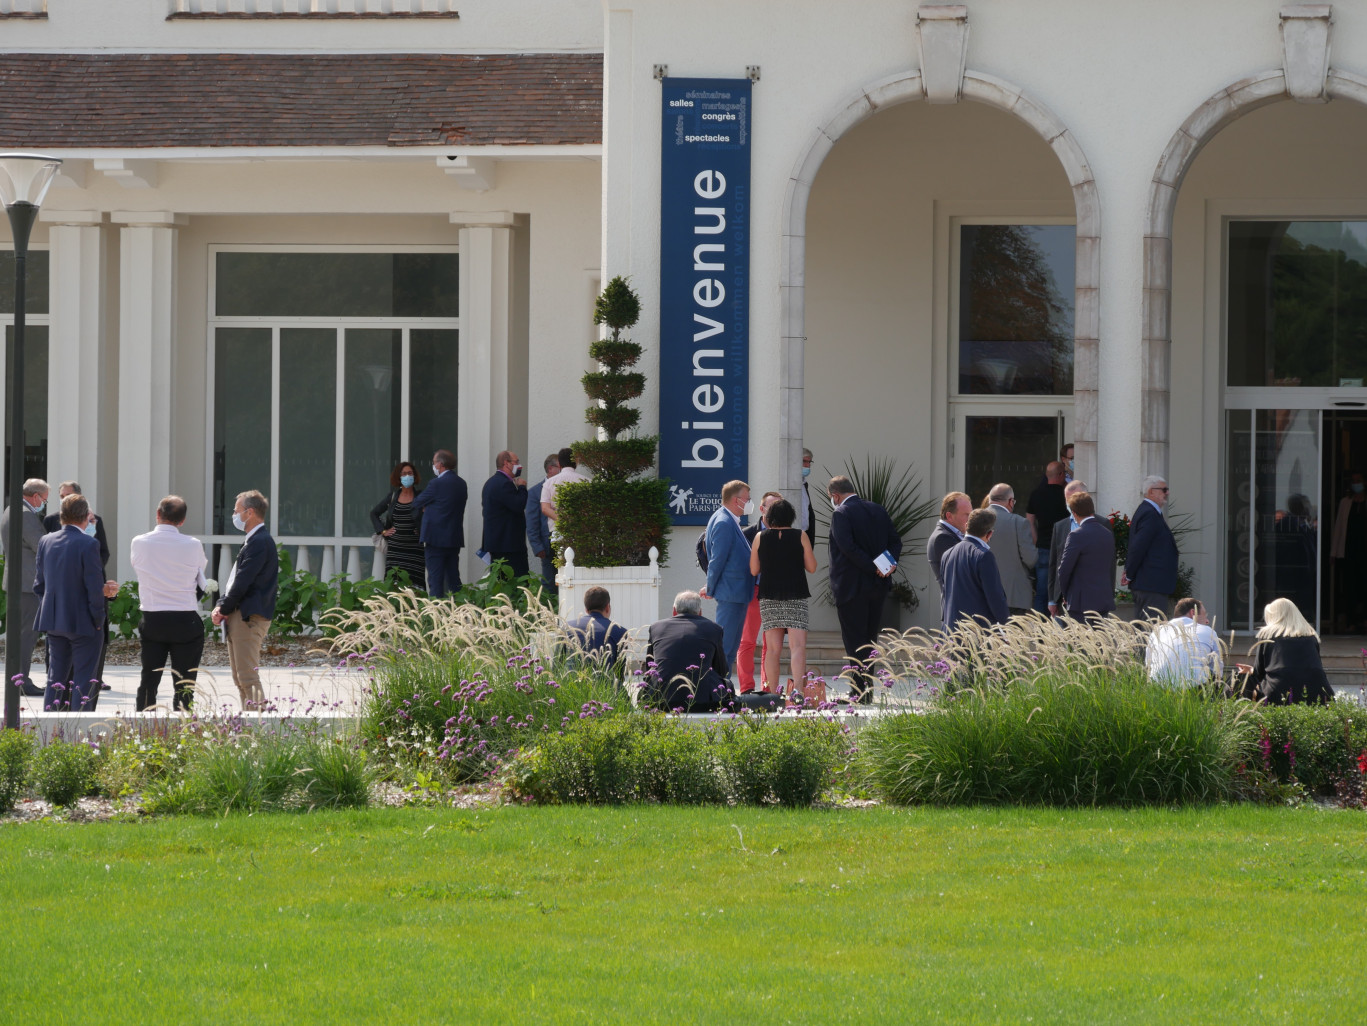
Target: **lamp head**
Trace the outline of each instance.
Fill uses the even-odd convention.
[[[35,208],[40,206],[62,162],[60,158],[40,154],[17,152],[0,153],[0,200],[7,209],[21,203]]]

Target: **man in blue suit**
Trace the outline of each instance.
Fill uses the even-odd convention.
[[[989,543],[998,518],[993,509],[974,509],[968,519],[965,538],[946,552],[942,559],[941,574],[944,582],[945,630],[952,630],[960,621],[971,620],[990,625],[1006,623],[1010,615],[1000,571]]]
[[[527,485],[522,476],[522,466],[516,452],[502,451],[496,457],[496,470],[483,486],[482,497],[483,529],[482,546],[491,561],[504,560],[517,578],[525,576],[529,573],[525,536],[525,510],[527,499]]]
[[[44,707],[94,710],[99,695],[98,664],[105,613],[106,586],[93,519],[86,498],[74,493],[62,500],[60,515],[62,530],[42,537],[36,550],[34,589],[39,601],[35,629],[46,633],[49,652],[49,676],[44,696]]]
[[[424,545],[428,592],[435,599],[462,588],[459,565],[460,551],[464,544],[463,520],[468,498],[467,483],[455,473],[455,455],[443,448],[434,454],[432,466],[434,477],[428,485],[413,501],[413,509],[421,513],[420,540]]]
[[[274,615],[278,590],[278,550],[266,526],[269,507],[265,496],[257,490],[249,490],[236,496],[232,524],[246,535],[219,600],[211,615],[213,623],[224,627],[231,671],[244,710],[261,709],[266,701],[259,674],[261,648]]]
[[[944,555],[963,539],[969,517],[973,509],[970,497],[961,491],[947,493],[942,502],[940,518],[927,541],[927,558],[941,595],[941,621],[945,623],[944,583],[941,566]]]
[[[1170,495],[1167,482],[1159,476],[1149,476],[1143,482],[1143,498],[1131,519],[1125,570],[1121,583],[1130,587],[1135,601],[1136,614],[1140,619],[1158,615],[1164,620],[1169,619],[1170,597],[1177,587],[1179,558],[1175,539],[1162,511]]]
[[[1067,536],[1058,570],[1058,588],[1070,617],[1085,622],[1090,615],[1105,616],[1115,610],[1114,579],[1116,560],[1115,538],[1110,529],[1096,518],[1094,498],[1083,490],[1067,499],[1070,512],[1078,527]]]
[[[545,478],[528,489],[524,515],[527,538],[533,553],[540,561],[541,575],[546,588],[553,597],[556,593],[554,554],[550,537],[550,521],[541,508],[542,491],[545,480],[559,472],[560,468],[558,454],[550,454],[543,463]]]
[[[885,509],[879,504],[859,498],[848,476],[838,475],[830,480],[827,491],[833,506],[829,539],[829,580],[839,619],[845,652],[854,668],[850,700],[863,704],[872,702],[872,679],[864,668],[872,654],[881,625],[883,606],[890,589],[890,579],[902,551],[902,540]],[[881,571],[874,560],[886,552],[893,566]]]
[[[616,667],[627,632],[625,627],[611,621],[610,592],[601,586],[591,586],[584,593],[585,614],[566,623],[566,632],[578,652],[596,664],[606,669]]]
[[[730,673],[734,671],[748,606],[754,592],[756,579],[750,572],[750,544],[746,540],[740,518],[752,511],[749,487],[744,481],[734,480],[723,485],[722,504],[713,514],[706,528],[706,544],[708,556],[707,581],[701,597],[715,599],[717,606],[715,621],[723,631],[723,653]]]

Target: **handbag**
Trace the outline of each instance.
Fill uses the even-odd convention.
[[[388,538],[381,533],[374,533],[371,540],[376,551],[383,555],[387,555],[388,543]]]

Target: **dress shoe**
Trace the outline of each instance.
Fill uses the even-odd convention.
[[[105,691],[112,690],[112,685],[105,683],[101,682],[100,686],[100,690]]]

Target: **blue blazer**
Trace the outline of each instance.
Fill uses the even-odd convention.
[[[1091,518],[1066,537],[1058,570],[1057,584],[1069,614],[1075,619],[1084,620],[1087,613],[1107,614],[1115,610],[1115,585],[1116,549],[1113,532],[1097,518]]]
[[[106,606],[103,594],[104,577],[98,541],[73,525],[64,525],[60,531],[46,535],[40,540],[36,551],[34,591],[40,601],[34,629],[41,632],[75,636],[95,634],[103,628]]]
[[[626,628],[611,621],[599,611],[585,614],[568,622],[566,626],[567,634],[577,642],[585,655],[591,656],[606,647],[605,667],[612,667],[617,661],[621,644],[627,633]]]
[[[422,492],[415,497],[413,504],[415,511],[422,511],[420,540],[425,546],[458,549],[464,546],[463,520],[468,499],[468,489],[465,481],[452,470],[448,470],[429,482]]]
[[[527,498],[526,485],[518,486],[503,471],[496,471],[484,484],[482,495],[483,526],[482,547],[488,552],[511,552],[525,549],[525,510]]]
[[[1163,515],[1149,501],[1141,502],[1131,519],[1129,540],[1125,568],[1132,589],[1169,595],[1176,589],[1178,574],[1178,551],[1173,534]]]
[[[238,611],[244,620],[253,615],[259,615],[269,620],[274,618],[278,587],[279,556],[275,543],[264,525],[249,536],[239,551],[235,562],[231,585],[218,603],[219,612],[225,616]]]
[[[837,605],[886,595],[890,587],[890,580],[879,576],[873,559],[886,549],[895,559],[901,557],[902,541],[885,509],[880,505],[852,494],[832,512],[829,542],[829,570],[832,595]]]
[[[749,603],[753,597],[756,579],[750,572],[749,566],[751,550],[741,527],[724,507],[719,507],[713,514],[706,528],[706,540],[708,555],[707,590],[709,597],[720,602]]]
[[[998,624],[1006,623],[1010,615],[1003,584],[994,554],[980,545],[978,539],[967,537],[944,553],[941,568],[944,585],[944,623],[947,630],[953,628],[961,620],[969,619]]]
[[[549,520],[541,510],[541,501],[542,487],[545,483],[544,479],[528,489],[524,513],[525,528],[527,539],[533,553],[546,552],[548,559],[553,553],[550,540]]]

